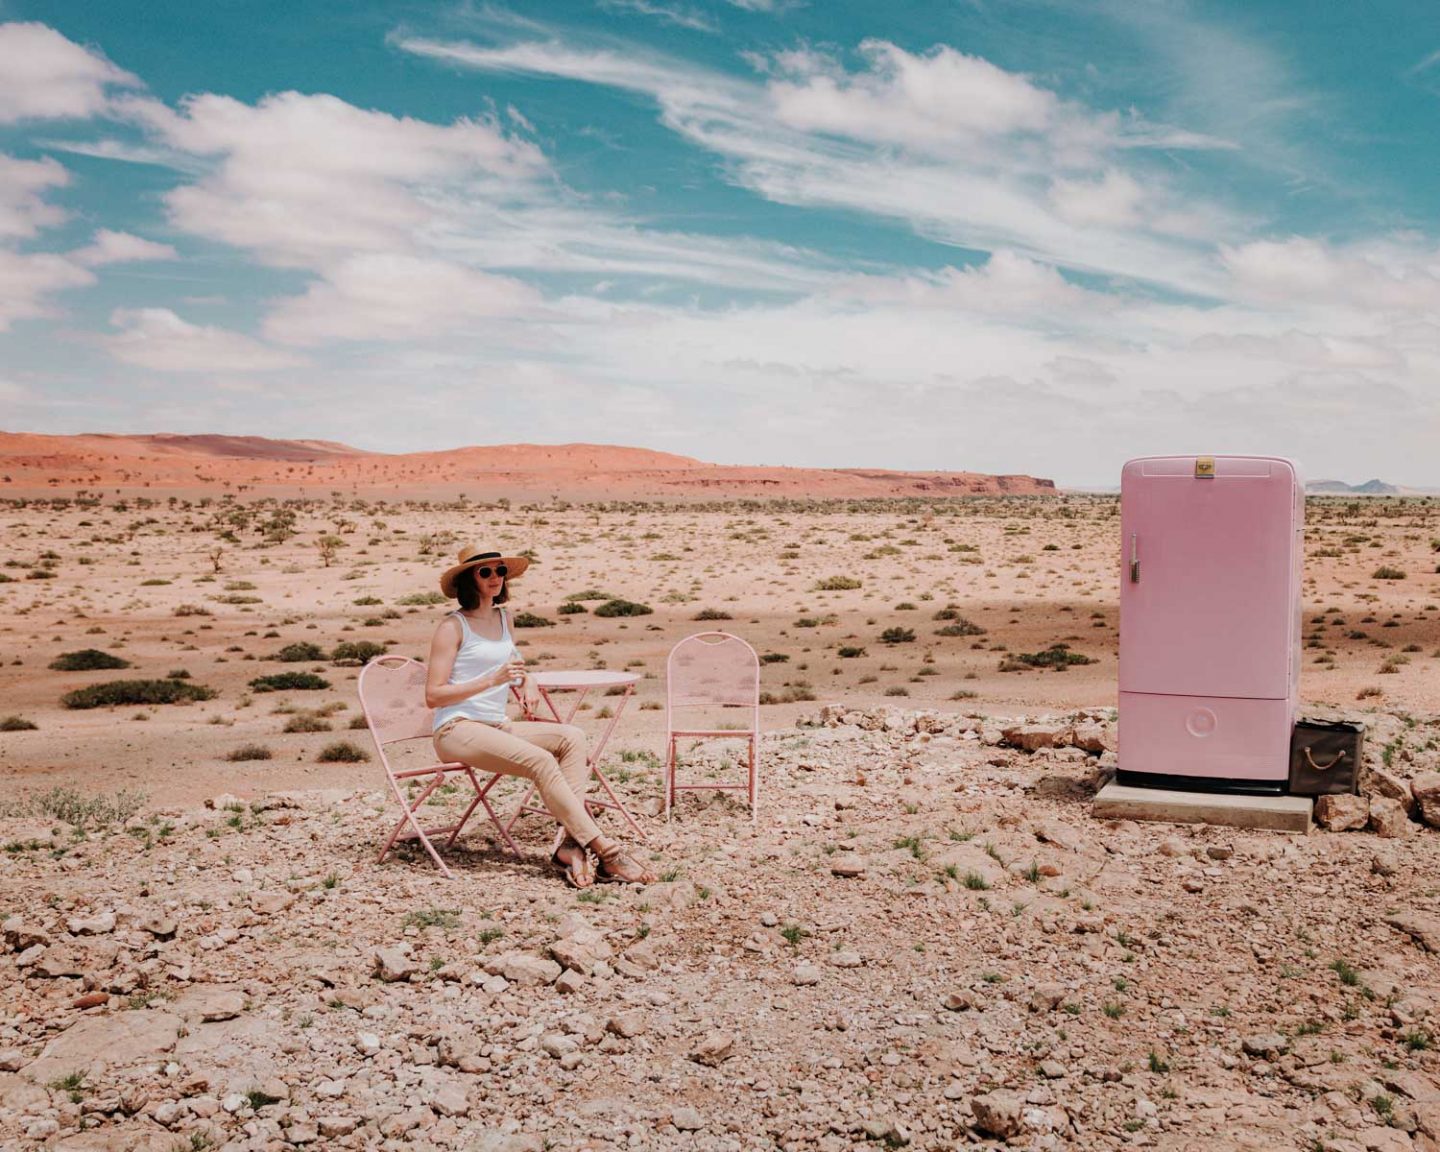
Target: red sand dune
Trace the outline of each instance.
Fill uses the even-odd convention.
[[[1054,493],[1053,481],[1018,475],[996,476],[965,472],[910,472],[874,469],[828,469],[719,465],[648,449],[588,444],[475,446],[435,452],[392,454],[369,452],[322,440],[275,440],[254,436],[81,434],[72,436],[0,432],[0,495],[104,488],[182,490],[220,488],[264,494],[335,490],[372,494],[468,495],[479,500],[510,496],[587,500],[628,499],[696,500],[747,497],[837,498]]]

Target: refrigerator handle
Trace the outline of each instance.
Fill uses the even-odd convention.
[[[1132,533],[1130,540],[1130,562],[1129,567],[1130,579],[1131,583],[1138,583],[1140,579],[1140,563],[1138,555],[1138,535]]]

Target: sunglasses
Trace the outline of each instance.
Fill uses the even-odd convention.
[[[476,576],[481,579],[489,579],[493,574],[502,578],[508,577],[508,567],[504,565],[498,565],[492,569],[490,566],[481,566],[475,569]]]

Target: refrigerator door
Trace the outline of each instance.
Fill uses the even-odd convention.
[[[1122,475],[1122,547],[1119,685],[1121,693],[1287,700],[1292,692],[1296,586],[1296,473],[1287,460],[1216,456],[1211,477],[1197,477],[1196,457],[1157,457],[1127,462]]]

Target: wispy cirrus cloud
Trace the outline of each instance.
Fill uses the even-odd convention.
[[[1211,295],[1222,287],[1205,247],[1219,226],[1235,228],[1234,216],[1215,204],[1178,195],[1160,169],[1135,159],[1150,150],[1227,147],[1221,140],[1152,123],[1134,115],[1090,110],[1060,98],[1028,78],[942,46],[920,55],[877,40],[861,45],[863,67],[851,70],[831,55],[803,49],[750,58],[757,72],[746,78],[615,45],[577,46],[555,36],[494,45],[405,37],[394,40],[406,52],[483,72],[551,75],[645,94],[655,101],[662,124],[720,158],[731,180],[777,203],[844,210],[902,222],[928,238],[981,251],[1007,247],[1072,268],[1147,281],[1187,293]]]
[[[711,34],[718,32],[718,25],[700,11],[683,5],[662,3],[657,0],[599,0],[599,6],[603,11],[651,17],[663,24]]]

